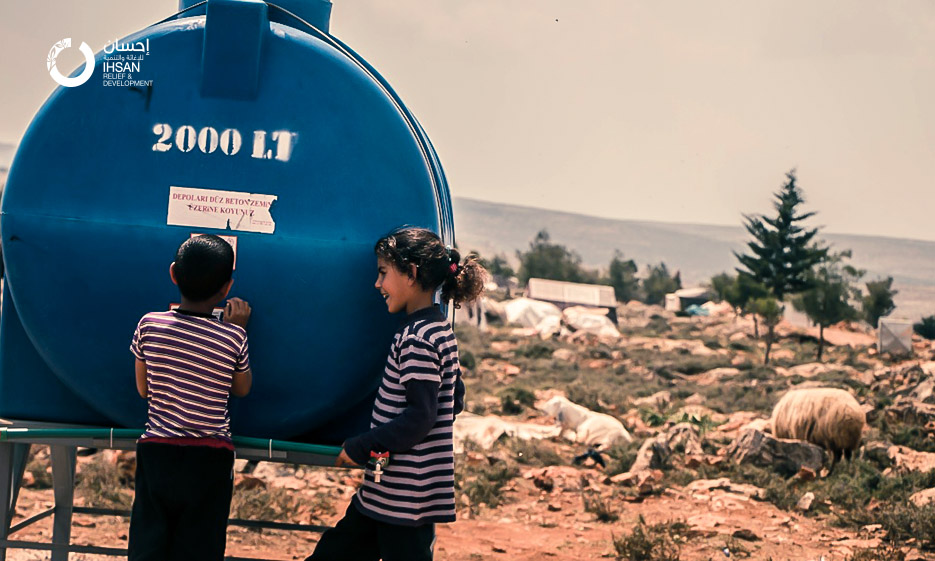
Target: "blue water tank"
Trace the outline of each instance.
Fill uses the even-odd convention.
[[[386,82],[365,61],[328,33],[329,2],[291,0],[286,8],[249,0],[215,0],[191,6],[184,0],[180,14],[111,44],[94,56],[92,77],[78,87],[58,87],[35,117],[18,147],[3,197],[1,230],[6,276],[0,331],[0,416],[44,421],[140,427],[145,422],[145,403],[136,395],[129,344],[136,323],[145,312],[168,309],[179,297],[167,271],[179,244],[197,232],[224,235],[237,245],[233,295],[247,299],[255,309],[248,328],[255,386],[249,397],[233,402],[233,430],[237,435],[339,442],[365,424],[397,319],[390,316],[373,285],[376,269],[372,248],[377,238],[403,223],[431,228],[452,242],[453,230],[448,186],[434,150],[420,126]]]

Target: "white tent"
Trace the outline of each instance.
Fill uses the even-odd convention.
[[[536,327],[545,317],[552,316],[561,317],[561,310],[553,304],[526,298],[518,298],[505,303],[504,308],[507,323],[519,324],[525,327]]]
[[[881,354],[885,352],[894,355],[912,355],[912,345],[913,323],[907,320],[880,318],[878,326],[878,352]]]

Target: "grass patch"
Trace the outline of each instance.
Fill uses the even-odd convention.
[[[34,480],[32,487],[38,489],[50,489],[53,485],[52,475],[50,469],[50,459],[48,453],[44,454],[38,454],[41,448],[49,449],[46,447],[32,446],[29,453],[29,456],[25,470],[33,476]]]
[[[467,497],[472,512],[476,513],[483,504],[491,508],[497,508],[504,500],[502,490],[506,483],[518,475],[519,471],[516,466],[505,462],[500,462],[496,464],[473,469],[466,468],[460,470],[456,469],[456,488]]]
[[[252,489],[242,490],[235,490],[232,497],[230,513],[232,518],[252,520],[287,520],[296,510],[298,506],[294,491],[282,488],[273,487],[267,488],[256,487]]]
[[[535,404],[536,398],[534,393],[524,388],[515,386],[503,389],[499,393],[502,413],[506,415],[517,415],[522,413],[528,408],[533,408]]]
[[[77,473],[75,486],[76,494],[84,499],[86,506],[101,508],[126,509],[132,505],[132,497],[128,489],[121,484],[121,475],[116,465],[106,460],[102,454],[97,454],[88,462],[83,464]]]
[[[629,561],[679,561],[681,546],[685,541],[685,536],[689,526],[682,521],[672,521],[648,526],[641,515],[637,524],[630,533],[620,537],[612,536],[613,543],[618,559]]]
[[[593,492],[582,492],[583,507],[585,511],[594,514],[597,521],[605,523],[613,522],[619,520],[619,515],[612,507],[612,502],[610,498],[603,498],[599,493]]]
[[[550,442],[544,440],[534,439],[507,438],[503,440],[503,444],[509,451],[513,459],[520,464],[542,467],[556,465],[562,465],[566,463],[561,457]]]

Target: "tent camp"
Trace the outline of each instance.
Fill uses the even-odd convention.
[[[694,287],[692,288],[686,288],[678,290],[665,296],[665,310],[675,312],[682,311],[693,305],[700,306],[707,302],[711,299],[709,289],[702,287]]]
[[[617,304],[613,287],[609,286],[567,282],[536,278],[530,278],[527,283],[526,294],[527,298],[553,303],[561,309],[576,306],[583,306],[606,309],[608,316],[612,322],[616,323],[616,308]]]
[[[912,347],[913,322],[908,320],[880,318],[878,328],[878,350],[879,354],[888,353],[892,355],[912,355]]]

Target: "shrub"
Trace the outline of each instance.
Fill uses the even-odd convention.
[[[507,415],[516,415],[521,413],[528,407],[534,407],[535,401],[535,394],[528,390],[520,387],[508,387],[499,392],[502,412]]]
[[[561,465],[565,463],[548,441],[533,439],[510,438],[505,441],[506,445],[514,459],[519,463],[527,465],[542,466]]]
[[[637,524],[631,533],[618,538],[612,535],[613,543],[618,559],[629,561],[678,561],[680,557],[680,548],[684,540],[683,534],[687,529],[685,522],[673,521],[648,526],[641,515]]]
[[[121,484],[119,471],[116,464],[106,461],[102,454],[98,454],[89,462],[82,465],[76,476],[76,493],[85,499],[85,504],[90,507],[107,508],[129,508],[132,503],[132,497],[126,492]]]
[[[501,492],[504,485],[519,473],[516,467],[502,463],[481,469],[475,476],[467,477],[461,488],[470,500],[472,510],[482,504],[494,508],[500,505],[503,499]]]
[[[610,499],[602,498],[599,493],[593,492],[584,492],[582,495],[583,505],[586,512],[593,513],[598,521],[606,523],[613,522],[619,519],[619,514],[615,511],[612,508]]]
[[[39,489],[47,489],[52,488],[53,484],[52,476],[50,470],[50,461],[47,455],[43,457],[37,453],[39,447],[33,446],[30,452],[30,456],[25,469],[33,475],[34,481],[33,487]]]
[[[930,340],[935,340],[935,315],[922,318],[921,322],[913,324],[913,328],[914,332],[924,338]]]
[[[459,357],[460,365],[465,368],[469,370],[474,370],[476,366],[476,359],[474,355],[471,351],[466,350],[459,352]]]
[[[265,489],[260,487],[249,489],[238,489],[233,493],[230,512],[232,518],[252,520],[286,520],[294,513],[298,505],[293,491],[283,488],[273,487]]]

